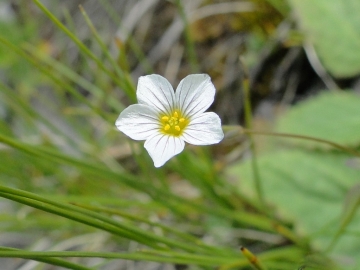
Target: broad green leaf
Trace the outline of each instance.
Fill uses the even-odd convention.
[[[360,95],[349,92],[325,92],[318,96],[298,104],[291,108],[279,121],[277,131],[280,132],[311,136],[332,141],[343,145],[356,147],[360,145]],[[329,148],[330,146],[316,142],[301,140],[293,141],[304,146],[315,147],[324,147]]]
[[[360,1],[356,0],[289,0],[292,5],[300,25],[303,30],[306,39],[313,44],[325,68],[334,76],[339,78],[355,76],[360,73],[360,18],[359,14],[360,10]]]
[[[344,232],[347,227],[351,222],[356,214],[360,204],[360,187],[359,183],[350,189],[345,199],[345,201],[342,215],[340,225],[336,233],[333,238],[332,242],[329,246],[328,250],[332,250],[337,243],[339,239]]]
[[[347,224],[351,217],[360,205],[360,185],[358,182],[355,186],[350,189],[346,197],[344,205],[344,210],[342,218],[344,224]]]
[[[259,165],[261,177],[264,188],[266,200],[273,205],[281,216],[293,222],[295,228],[298,233],[310,236],[315,248],[321,250],[326,250],[341,223],[343,207],[343,202],[349,190],[360,181],[360,170],[347,166],[348,156],[341,154],[333,154],[326,152],[291,150],[284,150],[259,158]],[[344,259],[354,263],[360,268],[360,259],[357,255],[360,248],[360,236],[355,234],[360,234],[360,213],[357,213],[349,224],[346,231],[340,236],[339,241],[331,254],[337,259]],[[249,161],[235,166],[229,170],[230,174],[235,175],[239,182],[239,192],[255,196],[251,165]]]

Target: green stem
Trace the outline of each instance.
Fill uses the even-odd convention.
[[[199,71],[199,66],[198,61],[196,55],[195,48],[190,29],[187,17],[186,16],[184,8],[181,0],[176,0],[175,2],[178,8],[181,17],[184,24],[184,32],[185,36],[187,53],[187,57],[191,67],[191,71],[194,73],[198,73]]]
[[[264,252],[258,256],[262,261],[266,261],[267,264],[271,264],[271,260],[277,261],[275,260],[282,261],[297,261],[304,257],[306,253],[303,249],[300,249],[293,246],[288,246],[290,247],[281,248],[277,248]],[[218,268],[218,270],[223,270],[238,269],[245,266],[242,263],[241,261],[241,265],[236,262],[233,263],[225,264]],[[246,261],[247,265],[249,264],[248,258]],[[271,269],[279,269],[275,267]]]
[[[125,185],[143,193],[147,194],[153,198],[161,198],[161,200],[157,200],[159,203],[168,208],[172,206],[182,208],[182,212],[186,217],[189,210],[190,209],[203,213],[224,218],[261,229],[269,231],[274,231],[273,222],[272,220],[264,216],[242,211],[234,211],[219,207],[208,208],[207,206],[186,200],[168,192],[164,192],[154,187],[140,183],[136,177],[126,174],[119,174],[108,169],[100,164],[96,164],[76,159],[50,149],[28,145],[12,139],[0,134],[0,142],[20,150],[29,154],[45,158],[54,162],[71,165],[83,170],[102,179],[116,180]]]
[[[260,135],[273,136],[278,137],[291,138],[307,140],[313,141],[321,143],[326,144],[355,156],[360,157],[360,153],[352,149],[337,143],[327,140],[319,138],[303,135],[292,134],[262,131],[258,131],[247,129],[242,129],[241,127],[241,132],[247,134]]]
[[[17,258],[30,259],[41,262],[59,266],[69,269],[78,270],[91,270],[91,268],[86,267],[60,259],[56,258],[38,256],[38,254],[31,256],[22,256],[20,255],[24,252],[18,249],[5,247],[0,247],[0,257],[13,257]],[[34,253],[38,253],[36,252],[31,252]]]
[[[4,45],[25,59],[35,67],[41,71],[42,73],[53,81],[62,89],[65,89],[69,93],[93,110],[97,115],[101,116],[105,120],[109,121],[109,117],[103,112],[97,108],[88,101],[84,95],[83,95],[73,87],[67,83],[55,76],[57,73],[53,71],[53,67],[49,68],[49,65],[42,65],[38,63],[44,61],[44,59],[39,59],[39,57],[34,57],[32,51],[30,56],[29,51],[25,51],[17,46],[14,45],[5,39],[0,36],[0,43]]]
[[[340,225],[333,237],[327,249],[326,248],[326,252],[331,252],[336,245],[348,226],[353,220],[360,206],[360,185],[358,184],[357,184],[350,189],[345,199],[345,203],[343,211]]]
[[[100,100],[104,95],[104,91],[97,86],[90,82],[80,75],[78,74],[72,69],[48,56],[48,55],[41,53],[33,47],[26,45],[24,47],[27,53],[29,53],[34,56],[34,58],[40,61],[46,65],[46,70],[48,71],[54,69],[56,74],[60,74],[82,87],[91,93],[95,97]],[[108,99],[108,105],[114,110],[123,110],[124,108],[123,104],[115,99]],[[95,107],[95,106],[91,105],[93,109],[96,108],[96,113],[102,112],[101,109]],[[105,119],[110,122],[109,118]],[[74,94],[73,91],[71,91],[71,94]]]
[[[125,91],[129,96],[130,98],[134,99],[135,87],[132,82],[129,76],[128,76],[121,70],[111,54],[110,53],[107,47],[101,38],[89,17],[88,16],[86,12],[80,4],[79,6],[80,10],[85,19],[85,20],[93,34],[95,38],[98,43],[114,69],[116,73],[120,78],[120,79],[124,81],[125,87]]]
[[[220,207],[208,208],[207,206],[186,200],[169,192],[165,192],[152,186],[143,184],[134,176],[129,174],[113,172],[98,162],[97,164],[90,162],[77,159],[47,148],[37,146],[37,147],[29,145],[0,134],[0,142],[26,153],[39,157],[45,158],[53,162],[74,166],[92,175],[94,175],[103,179],[108,179],[122,184],[140,192],[147,194],[153,198],[161,198],[161,200],[154,200],[168,208],[174,206],[178,209],[186,207],[182,213],[186,216],[189,209],[195,210],[199,212],[217,216],[252,226],[270,231],[274,231],[272,224],[272,220],[263,216],[247,212],[234,211]]]
[[[44,252],[38,251],[2,251],[0,247],[0,257],[25,258],[33,259],[34,258],[41,259],[55,257],[80,257],[97,258],[120,259],[143,261],[150,261],[166,263],[191,264],[205,266],[214,266],[237,261],[238,264],[246,265],[246,260],[237,258],[237,257],[226,258],[218,256],[205,256],[186,253],[170,252],[156,252],[146,251],[130,253],[110,252],[92,252],[70,251],[48,251]]]
[[[102,70],[108,75],[116,82],[118,86],[122,88],[132,100],[132,101],[136,101],[135,89],[131,88],[133,89],[128,88],[128,83],[127,85],[126,81],[121,80],[105,67],[105,66],[101,59],[97,58],[86,46],[84,43],[83,43],[50,12],[39,0],[32,0],[56,26],[60,29],[78,46],[79,50],[94,61],[95,61],[98,66]]]
[[[197,238],[189,234],[176,229],[177,228],[167,226],[160,223],[150,221],[145,218],[135,215],[130,214],[116,209],[107,208],[81,204],[76,203],[77,206],[94,211],[107,213],[113,215],[117,215],[125,218],[131,220],[140,222],[156,227],[163,229],[163,230],[179,237],[185,240],[186,241],[191,242],[195,245],[203,247],[208,249],[215,250],[217,249],[214,247],[208,246],[204,244]]]
[[[58,203],[53,202],[53,205],[48,204],[41,201],[36,201],[36,200],[18,195],[11,194],[10,192],[3,192],[3,190],[7,190],[9,188],[0,187],[0,196],[8,199],[14,201],[51,213],[56,215],[61,216],[74,221],[91,226],[118,236],[133,240],[153,248],[160,249],[164,249],[147,238],[132,233],[123,229],[104,222],[101,220],[97,220],[89,216],[84,215],[71,210],[67,210],[68,206],[62,203],[63,207],[53,206]],[[23,191],[16,190],[12,193],[23,193]]]
[[[150,74],[154,73],[154,71],[144,52],[143,52],[141,48],[137,42],[133,37],[133,36],[128,34],[126,37],[126,40],[119,40],[119,42],[123,42],[127,45],[128,44],[130,48],[139,62],[145,72],[145,73]],[[117,24],[121,31],[126,31],[126,30],[122,25],[122,21],[115,9],[111,6],[107,0],[100,0],[100,3],[104,9],[112,19],[115,24]],[[115,40],[119,38],[115,37]]]
[[[164,249],[155,243],[162,243],[167,245],[170,247],[179,248],[191,252],[196,252],[200,250],[206,251],[202,247],[188,244],[157,235],[137,228],[133,226],[115,221],[115,220],[99,214],[93,211],[88,210],[68,204],[56,202],[42,197],[32,193],[0,186],[0,196],[49,212],[95,227],[126,238],[131,239],[157,249]]]
[[[261,205],[264,211],[266,208],[266,204],[265,202],[263,189],[260,176],[259,167],[257,161],[257,155],[256,151],[255,142],[251,134],[248,134],[249,139],[250,143],[250,148],[252,153],[251,158],[251,164],[254,177],[255,189],[258,198]],[[244,72],[243,84],[244,102],[244,107],[245,123],[246,127],[250,129],[252,126],[252,118],[251,99],[250,94],[249,79],[248,72],[244,64],[243,65],[240,59]]]
[[[247,258],[249,262],[252,266],[258,270],[267,270],[267,269],[260,261],[257,256],[252,253],[251,251],[244,247],[241,247],[240,249],[245,258]]]

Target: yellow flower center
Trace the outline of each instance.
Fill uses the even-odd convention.
[[[189,123],[190,122],[187,118],[183,117],[180,111],[178,110],[174,110],[171,115],[160,115],[160,121],[162,125],[160,130],[162,133],[178,137],[179,136],[183,133],[183,131]]]

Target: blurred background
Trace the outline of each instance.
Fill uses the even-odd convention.
[[[268,216],[259,210],[251,175],[251,139],[230,131],[220,145],[201,148],[191,146],[163,169],[155,170],[141,143],[135,143],[116,131],[114,125],[116,118],[125,107],[136,102],[134,93],[139,76],[155,73],[166,77],[175,88],[181,79],[191,73],[208,73],[217,89],[215,101],[209,110],[218,113],[224,125],[246,125],[244,110],[244,83],[248,78],[253,118],[251,127],[256,130],[284,132],[323,138],[359,151],[360,141],[360,16],[360,2],[356,0],[340,0],[336,2],[321,0],[226,0],[80,0],[0,0],[0,156],[0,182],[3,186],[21,189],[60,201],[102,207],[113,207],[148,220],[173,226],[212,245],[237,249],[241,245],[248,245],[259,253],[281,247],[297,246],[297,242],[278,231],[212,215],[202,210],[183,209],[169,205],[168,198],[154,196],[148,185],[197,203],[209,209],[213,207],[241,213]],[[300,246],[301,254],[294,259],[274,260],[272,269],[300,269],[304,257],[313,251],[324,250],[337,231],[328,229],[329,225],[349,234],[334,252],[336,262],[348,270],[359,265],[359,214],[354,218],[358,204],[351,204],[352,216],[345,224],[347,209],[343,204],[345,197],[357,201],[360,193],[347,194],[359,184],[359,159],[313,142],[286,143],[256,135],[253,139],[260,157],[259,166],[273,214],[270,219],[278,220],[298,237],[307,238],[308,246]],[[29,250],[78,250],[135,251],[143,246],[130,239],[113,238],[108,234],[57,216],[2,198],[0,202],[0,245]],[[147,262],[113,261],[96,258],[76,260],[99,269],[216,269]],[[59,269],[33,261],[9,258],[0,260],[2,269]],[[143,222],[116,216],[134,226],[157,233],[159,229]],[[104,175],[87,169],[85,162],[101,165],[110,174]],[[134,188],[124,180],[130,174],[140,188]],[[279,190],[284,181],[295,183]],[[315,269],[339,269],[325,265]],[[286,204],[293,199],[294,205]]]

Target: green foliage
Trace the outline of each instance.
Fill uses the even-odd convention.
[[[295,105],[287,114],[279,119],[277,130],[279,132],[310,136],[325,139],[348,146],[355,147],[360,146],[360,127],[359,123],[360,109],[360,96],[354,93],[348,92],[329,92],[327,91],[313,98],[306,102]],[[296,141],[297,144],[308,147],[324,148],[328,149],[330,146],[311,141]]]
[[[347,193],[359,180],[359,170],[350,168],[345,164],[349,157],[341,154],[332,154],[313,151],[305,151],[292,149],[268,154],[259,158],[259,165],[267,201],[272,204],[277,214],[293,223],[300,234],[308,236],[316,249],[321,250],[329,244],[337,229],[337,222],[342,215],[342,206]],[[357,238],[353,237],[353,233],[359,233],[360,217],[359,213],[351,222],[349,226],[351,232],[344,233],[333,251],[332,255],[355,259],[360,246]],[[234,167],[229,171],[239,178],[239,192],[246,194],[253,194],[253,182],[251,164],[248,162]],[[356,264],[360,266],[360,260]]]
[[[114,123],[119,113],[135,100],[135,83],[132,78],[132,63],[128,63],[130,53],[148,70],[156,69],[146,57],[147,51],[132,36],[127,40],[118,40],[115,53],[98,31],[84,8],[80,8],[84,24],[92,35],[85,41],[75,34],[76,24],[70,26],[71,18],[65,23],[38,0],[32,0],[33,8],[43,15],[39,21],[27,16],[23,24],[0,22],[0,156],[0,187],[1,207],[0,224],[3,234],[15,232],[24,237],[23,249],[0,247],[0,257],[29,259],[70,269],[90,269],[88,257],[100,259],[94,269],[100,269],[115,260],[148,261],[186,265],[191,269],[249,269],[251,263],[261,269],[329,269],[359,267],[360,261],[356,256],[359,249],[359,168],[349,152],[331,151],[330,147],[311,140],[295,141],[286,148],[262,155],[254,155],[253,162],[245,161],[228,168],[226,158],[214,160],[212,147],[189,147],[161,169],[155,169],[141,143],[131,141],[115,130]],[[353,152],[360,146],[359,131],[360,100],[357,95],[345,92],[328,92],[293,107],[279,120],[278,131],[321,138],[346,146]],[[66,54],[53,41],[40,37],[37,22],[52,23],[62,40],[69,42],[79,55],[77,60],[69,64]],[[184,6],[177,0],[178,8],[173,7],[185,25],[186,52],[195,69],[200,63],[195,44],[189,32],[190,22]],[[252,176],[254,172],[259,172],[258,186],[263,185],[265,203],[258,201]],[[285,14],[289,11],[283,0],[267,0]],[[44,251],[38,251],[35,243],[43,239],[49,242]],[[250,257],[244,257],[239,250],[240,245],[248,245]],[[251,127],[251,106],[247,103],[247,126]],[[354,43],[350,43],[338,50],[349,54]],[[349,68],[340,67],[348,75],[356,69],[349,64]],[[294,1],[294,7],[300,11],[300,4]],[[121,18],[115,18],[121,29]],[[321,7],[321,0],[313,10]],[[48,269],[40,264],[37,269]],[[255,257],[262,263],[252,262]],[[87,44],[96,44],[94,49]],[[248,103],[251,96],[245,95]],[[253,150],[257,146],[254,138]]]
[[[293,223],[297,232],[309,239],[315,249],[323,252],[327,252],[327,245],[335,262],[338,258],[349,261],[348,265],[341,265],[343,269],[352,269],[360,267],[358,252],[360,246],[358,238],[354,235],[359,234],[360,221],[358,185],[359,181],[359,168],[351,166],[349,154],[345,153],[323,151],[309,148],[283,148],[259,157],[258,161],[266,199],[273,207],[276,215]],[[359,142],[359,120],[360,99],[356,94],[328,92],[294,106],[280,120],[279,131],[301,135],[313,136],[331,140],[348,145],[357,146]],[[250,161],[232,167],[229,172],[239,178],[239,192],[255,196],[253,189],[254,184],[253,173]],[[315,142],[306,140],[291,141],[295,145],[316,147]],[[276,148],[282,148],[277,144]]]
[[[38,77],[33,77],[31,71],[31,66],[27,63],[18,58],[16,54],[10,53],[6,47],[0,46],[0,68],[6,69],[6,81],[15,81],[19,84],[21,83],[29,87],[33,85],[38,79]],[[7,40],[13,44],[22,44],[26,42],[32,41],[36,41],[37,35],[35,22],[30,22],[24,25],[17,22],[4,22],[0,21],[0,37],[6,37]],[[18,78],[22,78],[21,82]]]
[[[358,30],[360,27],[360,19],[358,15],[360,8],[360,2],[357,0],[339,0],[335,1],[321,0],[288,0],[292,5],[301,26],[304,32],[306,40],[313,44],[318,54],[326,69],[334,76],[340,78],[355,76],[360,73],[360,35]]]

